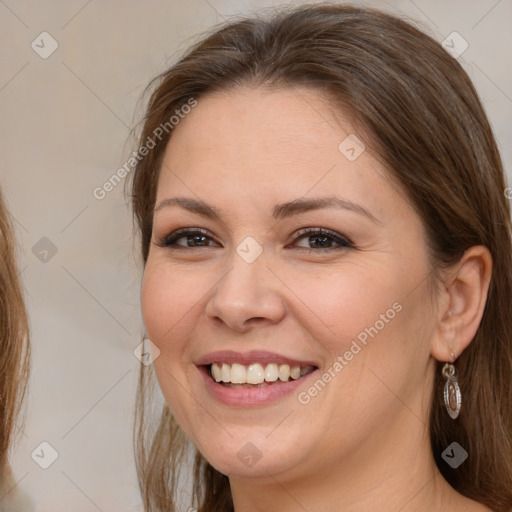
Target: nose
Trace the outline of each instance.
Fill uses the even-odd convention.
[[[285,314],[285,306],[279,291],[280,282],[271,271],[267,268],[265,259],[261,257],[249,264],[235,253],[231,259],[231,267],[217,284],[206,306],[206,313],[209,318],[222,323],[236,332],[244,332],[254,327],[274,324],[279,322]]]

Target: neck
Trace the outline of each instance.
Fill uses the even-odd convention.
[[[355,449],[339,458],[339,462],[326,465],[325,454],[317,454],[302,467],[277,474],[266,471],[266,475],[253,478],[231,476],[230,482],[235,512],[265,512],[282,510],[296,512],[366,512],[373,509],[382,512],[431,512],[435,510],[448,510],[458,495],[443,478],[436,466],[431,450],[427,427],[407,410],[400,424],[402,428],[396,430],[394,435],[390,436],[386,426]]]

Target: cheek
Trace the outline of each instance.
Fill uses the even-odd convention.
[[[195,298],[186,292],[189,288],[181,283],[179,273],[166,269],[164,265],[153,264],[149,259],[143,277],[141,295],[141,308],[147,335],[151,341],[157,345],[162,352],[171,350],[176,344],[169,341],[178,339],[177,335],[188,323],[181,321],[191,309]]]
[[[383,267],[382,262],[368,260],[366,264],[353,264],[347,261],[346,265],[332,271],[313,275],[309,272],[299,272],[295,269],[287,275],[281,274],[285,282],[292,283],[293,292],[303,303],[306,308],[302,315],[298,310],[295,316],[309,332],[316,332],[332,354],[336,356],[348,349],[352,341],[360,335],[360,340],[371,339],[368,329],[375,334],[373,327],[377,322],[377,330],[384,332],[391,323],[399,323],[400,312],[396,311],[401,308],[399,303],[403,295],[403,286],[390,269]]]
[[[187,367],[184,352],[186,341],[190,337],[191,323],[186,321],[186,316],[192,309],[191,303],[194,299],[180,280],[179,273],[169,271],[165,265],[155,265],[149,259],[143,275],[141,294],[141,308],[147,336],[158,348],[160,352],[153,365],[155,374],[166,401],[181,425],[187,425],[189,421],[188,417],[191,406],[187,401],[187,394],[182,394],[183,390],[179,383],[186,382],[185,372]]]
[[[389,392],[378,378],[385,379],[394,390],[404,388],[404,382],[416,382],[411,374],[424,375],[421,368],[428,359],[428,326],[425,320],[425,286],[418,286],[424,276],[420,263],[416,268],[406,267],[403,263],[383,260],[384,254],[375,254],[366,264],[351,264],[332,272],[312,276],[305,272],[294,272],[286,277],[293,285],[293,290],[304,302],[309,310],[304,314],[297,313],[295,317],[303,324],[303,328],[312,333],[328,354],[327,368],[338,377],[331,389],[347,392],[349,397],[368,390],[367,401],[373,403],[382,401]],[[346,407],[356,407],[347,402]],[[333,367],[337,360],[339,365]]]
[[[152,342],[159,345],[163,334],[165,331],[165,320],[168,316],[167,307],[168,300],[171,298],[166,292],[167,287],[162,280],[159,280],[157,274],[154,272],[152,267],[148,265],[145,269],[142,283],[141,298],[141,306],[143,319],[147,335]]]

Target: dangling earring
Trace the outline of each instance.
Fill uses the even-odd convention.
[[[457,373],[454,365],[450,363],[446,363],[441,371],[446,380],[444,388],[444,400],[447,411],[449,415],[452,419],[456,419],[459,414],[461,406],[461,393],[457,378]],[[452,352],[452,361],[454,360],[454,356]]]

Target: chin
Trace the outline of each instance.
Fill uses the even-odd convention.
[[[258,428],[258,433],[254,432],[254,437],[247,431],[243,436],[239,434],[232,438],[224,432],[221,438],[210,437],[203,437],[196,445],[203,456],[216,470],[231,477],[266,477],[289,472],[294,468],[300,467],[304,461],[304,447],[299,447],[286,436],[275,435],[275,439],[271,439],[272,434],[268,435],[269,430],[265,429],[266,434],[261,434]]]

